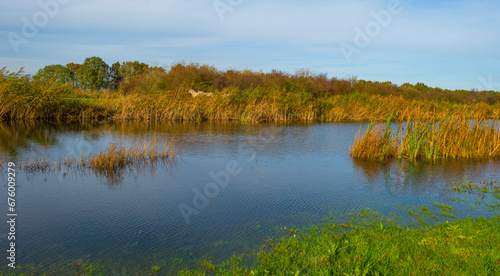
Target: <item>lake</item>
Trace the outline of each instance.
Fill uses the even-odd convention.
[[[368,123],[258,124],[203,122],[154,123],[150,122],[112,122],[69,124],[17,122],[0,124],[0,155],[3,161],[1,174],[5,210],[7,210],[7,162],[15,162],[17,166],[16,185],[17,228],[16,233],[17,265],[40,266],[43,271],[50,271],[53,267],[79,265],[79,260],[104,265],[110,273],[125,274],[145,270],[157,265],[171,272],[194,265],[204,256],[217,262],[229,259],[232,254],[247,254],[263,245],[267,239],[279,237],[281,227],[303,227],[323,222],[326,217],[338,222],[346,221],[348,213],[367,208],[388,216],[395,214],[404,218],[410,206],[432,205],[437,202],[449,204],[463,215],[477,216],[487,214],[485,210],[460,201],[450,192],[454,182],[461,181],[465,176],[478,181],[488,178],[497,179],[500,163],[496,161],[443,162],[435,164],[401,161],[385,163],[354,161],[348,154],[358,130],[364,131]],[[103,149],[111,143],[128,143],[157,139],[159,144],[172,140],[180,151],[175,162],[122,170],[112,175],[102,175],[64,168],[28,173],[19,168],[25,161],[44,157],[51,165],[67,155],[89,154]],[[8,225],[4,224],[3,233],[8,233]]]

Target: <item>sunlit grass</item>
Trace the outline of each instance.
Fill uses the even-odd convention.
[[[47,161],[45,156],[40,158],[37,153],[33,159],[29,154],[27,159],[20,167],[25,171],[31,173],[36,173],[50,171],[60,171],[64,168],[68,170],[76,170],[82,172],[90,170],[98,176],[103,176],[115,183],[122,179],[123,170],[134,169],[142,171],[147,167],[154,168],[155,164],[160,162],[164,165],[172,164],[177,159],[178,150],[172,140],[166,140],[162,146],[158,145],[157,137],[147,141],[141,141],[128,145],[124,143],[119,144],[113,143],[109,145],[104,149],[98,152],[87,155],[81,153],[77,155],[70,154],[64,157],[60,157],[57,162],[51,163]]]
[[[351,220],[341,224],[327,223],[300,230],[282,228],[282,238],[268,240],[261,248],[252,254],[254,260],[249,267],[244,260],[249,256],[236,253],[226,262],[216,263],[207,258],[199,261],[197,268],[172,271],[167,267],[155,265],[134,271],[134,275],[147,275],[158,273],[165,275],[310,275],[475,275],[479,272],[485,275],[499,275],[500,269],[500,217],[481,218],[468,218],[432,224],[423,224],[411,227],[398,225],[395,219],[385,218],[374,212],[365,209],[351,216]],[[108,268],[106,262],[77,260],[69,265],[53,268],[60,274],[68,273],[82,275],[107,275]],[[43,268],[26,266],[20,270],[27,275],[38,275],[43,272]],[[444,203],[440,208],[449,209]],[[430,212],[426,207],[424,212]]]
[[[0,107],[0,119],[23,120],[41,120],[46,119],[69,120],[74,120],[84,118],[96,118],[109,117],[108,111],[102,106],[98,104],[87,103],[83,100],[75,97],[73,93],[73,87],[69,84],[63,84],[56,81],[36,80],[30,80],[28,76],[23,75],[23,71],[15,72],[9,72],[4,68],[0,70],[0,97],[2,100]]]
[[[216,264],[206,260],[200,263],[199,269],[181,271],[177,275],[436,275],[473,275],[479,271],[487,275],[495,275],[500,273],[500,249],[497,245],[500,241],[500,217],[484,218],[470,218],[434,224],[423,223],[416,227],[406,227],[397,224],[395,220],[382,217],[377,213],[364,210],[354,215],[351,221],[339,224],[328,223],[299,231],[285,229],[285,236],[277,240],[271,240],[256,253],[257,261],[252,267],[241,266],[243,256],[234,255],[232,259],[224,263]],[[445,217],[452,218],[451,209],[447,204],[435,204],[445,212]],[[421,211],[413,216],[432,216],[427,207],[423,206]]]
[[[421,116],[414,117],[408,116],[406,121],[400,121],[395,132],[390,128],[391,116],[385,126],[370,124],[363,137],[358,133],[350,153],[354,158],[372,160],[384,160],[389,158],[434,160],[443,159],[483,159],[500,157],[500,121],[492,121],[480,116],[470,118],[460,112],[452,113],[440,120],[433,118],[423,121]]]
[[[157,72],[139,76],[122,84],[118,90],[87,90],[49,80],[33,81],[20,72],[10,73],[4,69],[0,69],[0,97],[2,101],[0,108],[0,120],[40,120],[53,119],[66,121],[91,119],[96,120],[106,119],[119,120],[197,121],[204,120],[218,121],[227,120],[250,122],[264,122],[318,121],[327,122],[354,121],[384,121],[391,113],[396,120],[419,116],[422,120],[441,119],[451,112],[462,110],[468,118],[480,117],[494,119],[500,119],[500,93],[492,92],[450,91],[422,86],[409,85],[397,86],[388,82],[384,83],[364,81],[354,82],[321,76],[303,75],[291,75],[283,73],[231,72],[222,72],[201,66],[181,66],[167,74]],[[194,98],[188,92],[191,88],[213,93],[211,97],[201,96]],[[202,81],[206,77],[211,81]]]
[[[171,161],[175,159],[177,154],[177,150],[171,142],[166,141],[161,150],[157,150],[157,142],[155,138],[148,142],[141,142],[127,146],[123,143],[120,145],[116,144],[112,144],[103,150],[87,157],[85,156],[79,156],[74,162],[71,156],[65,160],[65,165],[77,164],[77,166],[99,170],[106,170],[110,171],[132,165],[140,166],[141,164],[152,163],[158,161]]]

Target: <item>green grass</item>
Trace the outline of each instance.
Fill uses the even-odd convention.
[[[479,219],[466,219],[452,223],[448,223],[432,226],[425,229],[409,229],[393,225],[386,225],[382,223],[348,232],[341,233],[336,230],[336,225],[328,225],[301,233],[295,237],[284,238],[276,244],[271,244],[267,252],[263,251],[259,255],[259,266],[251,270],[249,274],[260,275],[343,275],[406,275],[413,274],[418,275],[441,274],[472,274],[476,271],[482,271],[493,274],[500,273],[500,251],[496,245],[500,242],[499,223],[498,218],[493,220]]]
[[[498,199],[500,199],[499,194],[500,196],[500,187],[498,181],[491,179],[486,179],[477,183],[473,179],[469,180],[467,176],[462,179],[461,183],[453,183],[454,185],[452,189],[457,192],[462,193],[462,192],[473,193],[477,194],[480,193],[487,194],[491,194]]]
[[[433,205],[440,208],[441,210],[441,215],[444,217],[450,218],[454,218],[455,217],[455,213],[454,215],[453,210],[449,205],[441,203],[434,203]]]
[[[242,266],[243,256],[235,256],[226,263],[214,264],[207,260],[201,262],[198,269],[181,271],[177,275],[476,275],[478,272],[483,275],[498,275],[500,271],[500,219],[498,213],[492,217],[466,218],[454,220],[455,211],[449,205],[441,203],[432,204],[441,210],[441,216],[452,221],[429,224],[428,219],[436,221],[436,217],[427,206],[409,208],[408,212],[416,223],[403,226],[398,223],[398,218],[390,219],[382,217],[377,213],[365,209],[350,215],[351,220],[343,223],[329,223],[300,230],[283,228],[282,232],[286,235],[278,240],[271,240],[256,253],[257,260],[252,267]],[[450,190],[460,194],[467,192],[476,194],[482,198],[489,195],[496,202],[488,204],[491,213],[498,204],[498,182],[493,179],[486,179],[480,182],[469,181],[465,177],[461,183],[455,183]],[[458,191],[457,186],[461,186],[463,190]]]
[[[235,255],[227,262],[216,264],[206,259],[199,263],[198,268],[173,272],[156,265],[142,272],[133,272],[139,275],[153,275],[158,273],[178,275],[475,275],[479,272],[485,275],[499,275],[500,268],[500,217],[484,218],[467,218],[454,221],[416,227],[405,227],[397,225],[394,220],[382,218],[375,213],[369,213],[367,217],[360,217],[356,220],[348,222],[345,228],[332,222],[298,231],[290,231],[280,239],[270,241],[253,255],[257,261],[250,267],[242,264],[247,256]],[[105,265],[94,264],[80,260],[56,269],[60,273],[70,273],[68,275],[113,275],[106,272]],[[20,267],[18,275],[52,275],[37,267]]]
[[[475,275],[479,272],[484,275],[499,275],[500,268],[500,216],[472,218],[468,217],[461,219],[432,224],[422,223],[426,218],[435,217],[425,205],[409,211],[417,223],[406,226],[398,225],[398,219],[385,218],[367,209],[349,215],[350,220],[343,223],[326,223],[300,230],[281,227],[282,238],[271,239],[251,256],[234,254],[228,261],[217,264],[207,259],[200,260],[196,269],[170,270],[162,265],[153,264],[141,271],[134,271],[133,275],[281,275]],[[48,273],[43,267],[29,266],[19,268],[18,275],[53,275],[52,273],[68,275],[111,275],[107,262],[92,263],[84,260],[79,260],[54,268]],[[435,206],[446,212],[452,212],[451,206],[436,203]],[[252,265],[248,266],[250,257]]]

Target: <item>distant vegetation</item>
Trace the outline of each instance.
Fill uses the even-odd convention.
[[[422,83],[397,85],[387,82],[375,82],[362,80],[352,77],[345,79],[329,78],[324,74],[314,74],[306,69],[299,69],[294,75],[274,70],[268,73],[248,70],[234,70],[220,71],[212,66],[180,63],[170,66],[168,71],[161,67],[153,67],[137,61],[117,62],[110,66],[98,57],[89,57],[82,64],[50,65],[42,68],[32,77],[24,75],[22,71],[11,73],[4,68],[0,72],[0,95],[2,102],[0,117],[4,119],[48,119],[71,120],[81,119],[188,120],[234,120],[251,122],[268,121],[355,121],[384,120],[392,113],[397,120],[410,113],[420,114],[424,118],[442,118],[451,111],[464,110],[467,116],[482,116],[486,118],[500,118],[500,93],[493,91],[447,90],[429,87]],[[188,93],[189,89],[214,93],[211,97],[201,96],[194,98]]]

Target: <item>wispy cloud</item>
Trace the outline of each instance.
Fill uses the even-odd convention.
[[[0,64],[14,70],[23,64],[30,74],[42,66],[55,63],[82,62],[85,57],[97,55],[109,62],[133,60],[162,64],[183,60],[212,64],[221,68],[283,69],[291,72],[298,67],[308,67],[317,72],[328,72],[330,76],[358,75],[362,78],[400,83],[418,81],[449,88],[472,88],[478,86],[478,76],[500,73],[497,65],[500,59],[497,49],[500,42],[500,2],[488,0],[470,1],[437,1],[399,0],[403,12],[392,16],[390,24],[382,29],[359,54],[353,57],[351,65],[347,63],[339,47],[342,42],[352,43],[356,27],[361,29],[373,19],[373,13],[386,9],[391,0],[335,0],[301,1],[243,0],[230,11],[225,12],[223,22],[214,8],[212,0],[168,1],[154,0],[135,1],[129,0],[65,0],[66,4],[60,6],[60,11],[26,44],[21,45],[19,53],[14,52],[7,37],[8,32],[21,33],[24,18],[31,20],[34,14],[43,10],[37,0],[3,2],[0,15]],[[47,2],[57,0],[41,0]]]

